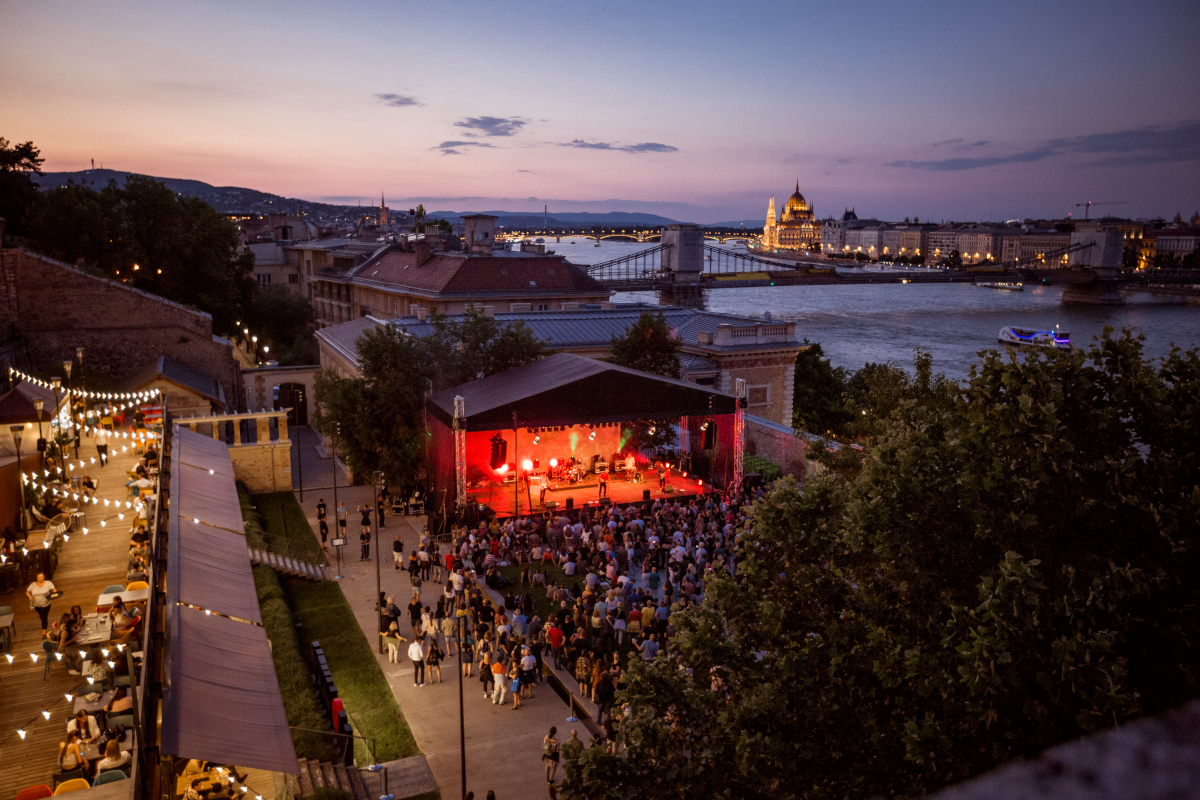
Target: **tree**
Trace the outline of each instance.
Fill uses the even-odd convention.
[[[319,351],[314,335],[314,313],[311,303],[305,298],[281,285],[272,285],[260,289],[252,302],[249,318],[254,320],[255,330],[262,344],[270,346],[270,354],[284,366],[315,364],[319,362]]]
[[[41,175],[41,166],[44,160],[40,155],[39,149],[30,141],[12,146],[7,139],[0,137],[0,217],[6,222],[6,234],[17,235],[24,233],[23,219],[26,211],[32,203],[38,192],[38,188],[31,178],[33,174]]]
[[[842,405],[842,395],[846,389],[847,373],[843,367],[834,368],[824,356],[822,346],[818,343],[810,343],[805,339],[806,348],[797,355],[794,366],[793,421],[794,428],[819,435],[841,431],[850,417]]]
[[[622,336],[611,338],[609,361],[615,364],[653,374],[676,379],[682,374],[679,356],[681,343],[672,330],[662,312],[644,311]],[[630,435],[624,444],[633,450],[653,450],[675,444],[675,433],[670,420],[639,420],[630,424]]]
[[[617,703],[628,702],[632,713],[617,730],[625,752],[611,755],[601,744],[567,757],[563,798],[684,797],[831,798],[922,794],[1067,740],[1175,706],[1200,694],[1200,548],[1200,405],[1200,355],[1175,350],[1159,364],[1144,360],[1139,339],[1107,331],[1088,351],[987,354],[949,401],[902,401],[852,480],[823,475],[801,491],[789,478],[777,482],[740,532],[737,575],[710,578],[702,605],[674,613],[673,658],[631,663]]]
[[[425,394],[430,386],[438,391],[534,361],[545,355],[545,347],[523,323],[502,327],[478,309],[469,309],[459,321],[436,315],[432,317],[434,332],[426,338],[413,337],[388,324],[365,332],[357,344],[362,379],[343,378],[328,369],[320,373],[314,387],[318,411],[314,418],[317,429],[330,437],[340,424],[339,451],[355,473],[366,474],[382,469],[391,481],[402,485],[416,483],[426,441],[423,413]]]

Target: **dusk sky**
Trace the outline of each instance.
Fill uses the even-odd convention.
[[[854,206],[860,217],[978,220],[1081,214],[1073,204],[1089,200],[1119,203],[1092,211],[1136,217],[1193,213],[1200,205],[1200,3],[1192,2],[968,3],[348,3],[32,3],[0,0],[0,136],[41,146],[47,172],[96,166],[245,187],[313,200],[376,203],[382,190],[395,208],[422,200],[430,210],[643,211],[702,222],[763,218],[769,195],[783,202],[797,180],[820,217]]]

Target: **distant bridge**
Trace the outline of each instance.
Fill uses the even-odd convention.
[[[580,236],[597,241],[610,239],[644,243],[661,240],[662,234],[662,227],[612,226],[552,226],[548,228],[505,228],[503,233],[509,236],[528,236],[553,237],[558,241],[564,236]],[[750,241],[761,236],[761,232],[753,229],[708,226],[699,228],[705,238],[723,243],[736,240]]]
[[[614,291],[667,291],[684,296],[708,289],[765,286],[812,285],[963,283],[1018,281],[1025,283],[1066,286],[1062,301],[1101,304],[1121,303],[1121,286],[1177,286],[1200,285],[1200,270],[1133,270],[1085,265],[1051,267],[1047,265],[1097,249],[1096,241],[1080,242],[1026,261],[956,269],[862,270],[839,272],[829,261],[816,259],[783,261],[701,244],[703,240],[694,230],[681,238],[678,232],[668,232],[666,240],[655,247],[586,267],[587,273]]]

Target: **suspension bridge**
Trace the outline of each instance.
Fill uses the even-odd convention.
[[[586,266],[587,273],[613,291],[657,291],[674,294],[682,300],[708,289],[801,285],[993,283],[1015,282],[1065,286],[1063,302],[1118,304],[1122,302],[1121,287],[1200,285],[1200,270],[1131,270],[1120,268],[1122,245],[1118,231],[1082,234],[1070,246],[1024,261],[956,269],[890,269],[874,268],[839,270],[826,260],[781,261],[704,244],[703,232],[693,226],[673,225],[663,230],[660,244],[632,254]]]

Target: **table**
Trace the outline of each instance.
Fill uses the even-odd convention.
[[[80,749],[82,753],[89,761],[93,761],[103,757],[99,744],[94,743],[88,744],[81,744]],[[134,731],[131,729],[125,731],[125,735],[120,745],[120,749],[127,752],[131,751],[133,746]]]
[[[98,595],[97,607],[108,607],[112,606],[114,599],[119,596],[128,605],[134,602],[144,602],[148,601],[150,593],[150,588],[143,589],[126,590]]]
[[[76,695],[74,703],[74,714],[81,711],[86,711],[90,714],[105,707],[112,700],[115,695],[115,689],[102,692],[98,698],[94,701],[87,701],[85,694]],[[123,711],[113,712],[108,716],[120,716],[135,713],[136,706],[132,709]],[[126,689],[127,695],[130,690]]]
[[[84,623],[74,640],[74,644],[81,645],[91,645],[106,642],[111,639],[112,631],[111,618],[106,614],[85,615]]]

